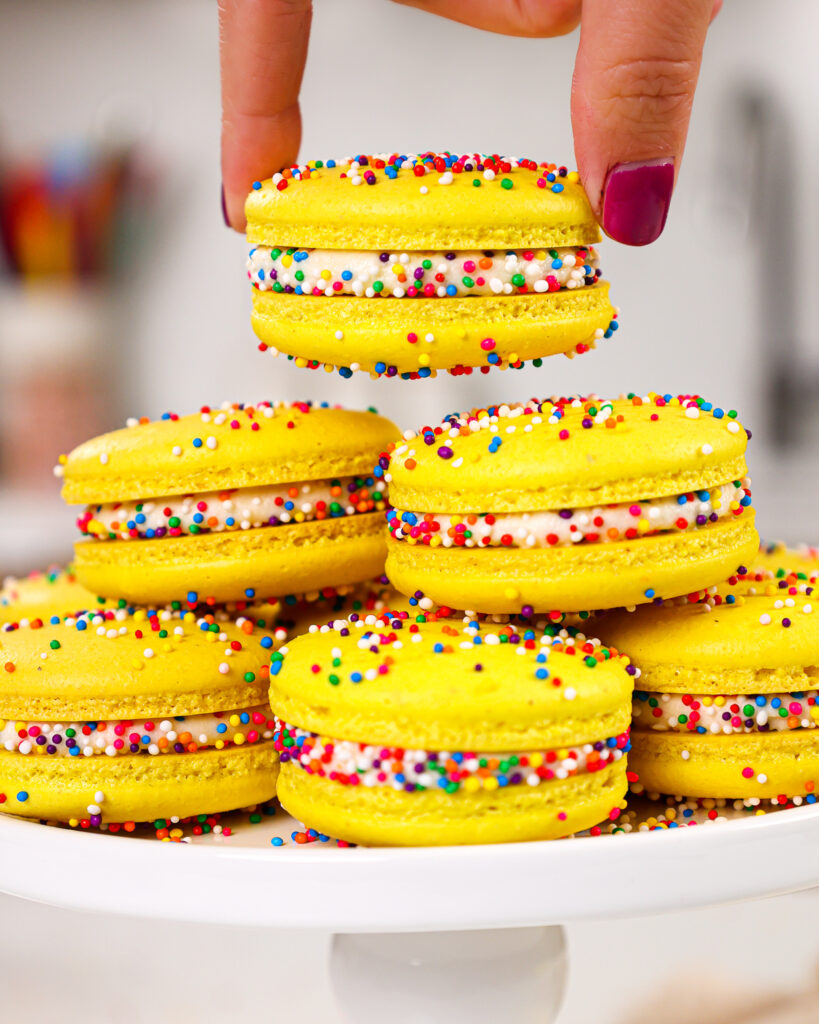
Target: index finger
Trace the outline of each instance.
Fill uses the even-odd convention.
[[[301,120],[298,99],[306,58],[312,13],[312,0],[220,0],[219,7],[222,98],[222,175],[225,215],[231,226],[240,231],[245,228],[244,202],[254,180],[270,176],[283,167],[296,161],[301,135]]]
[[[676,174],[683,154],[707,29],[714,11],[714,0],[617,0],[584,0],[581,31],[572,89],[572,116],[577,160],[581,178],[604,229],[612,238],[630,245],[643,245],[654,241],[664,228]]]

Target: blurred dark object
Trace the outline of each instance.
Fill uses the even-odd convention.
[[[749,236],[755,245],[757,296],[758,345],[755,357],[762,361],[761,383],[767,416],[766,435],[778,449],[792,448],[813,435],[812,411],[819,403],[819,367],[805,352],[797,321],[805,283],[789,257],[798,251],[798,245],[805,235],[805,226],[797,223],[797,189],[794,177],[795,148],[788,116],[771,92],[749,84],[738,93],[730,114],[739,131],[739,145],[726,147],[733,164],[727,180],[742,191],[748,211]]]

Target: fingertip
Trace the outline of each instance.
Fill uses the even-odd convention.
[[[244,186],[243,179],[238,179],[239,185],[235,174],[231,174],[223,167],[223,180],[221,190],[221,211],[223,220],[226,226],[239,232],[244,232],[246,225],[244,206],[248,190]]]
[[[245,191],[230,193],[223,187],[223,197],[222,208],[223,218],[227,226],[240,233],[244,233],[246,226],[246,220],[244,212],[244,206],[246,195]]]
[[[230,227],[231,225],[227,209],[225,189],[223,183],[221,186],[221,210],[223,221],[226,227]]]
[[[220,47],[222,78],[222,174],[225,221],[238,232],[245,229],[244,204],[253,182],[267,177],[297,160],[301,131],[298,97],[308,46],[312,6],[309,0],[220,0]]]
[[[582,29],[572,88],[572,114],[578,169],[601,227],[611,237],[627,245],[645,245],[655,240],[663,231],[670,206],[676,171],[682,158],[704,42],[714,0],[624,0],[613,20],[607,0],[589,0],[584,4]]]
[[[301,136],[301,118],[298,103],[294,103],[285,109],[264,117],[239,115],[224,119],[222,136],[222,177],[225,196],[225,208],[229,225],[242,233],[246,228],[245,202],[254,182],[267,179],[280,170],[297,162]]]

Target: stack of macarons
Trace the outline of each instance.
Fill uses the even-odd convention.
[[[278,760],[272,742],[274,722],[268,704],[269,655],[300,624],[286,625],[292,593],[335,607],[345,594],[370,594],[359,586],[384,572],[383,484],[372,472],[380,449],[399,435],[396,427],[378,414],[296,403],[262,402],[205,407],[191,417],[167,414],[157,421],[142,420],[83,444],[59,461],[65,500],[86,505],[77,521],[81,533],[72,567],[5,582],[0,599],[3,626],[0,683],[0,808],[17,814],[90,824],[174,818],[229,810],[270,799],[275,793]]]
[[[573,631],[480,623],[477,618],[389,611],[340,619],[296,639],[273,656],[270,700],[278,719],[274,743],[281,761],[279,799],[293,815],[349,842],[382,845],[437,845],[517,841],[560,837],[618,815],[625,792],[632,683],[628,658]]]
[[[375,414],[284,402],[203,407],[199,413],[181,417],[171,413],[154,422],[138,422],[85,443],[66,456],[61,467],[65,501],[86,506],[77,523],[85,539],[75,546],[75,573],[92,592],[143,603],[187,600],[191,603],[249,600],[366,580],[382,572],[384,557],[382,518],[386,503],[380,482],[371,475],[375,454],[399,434],[393,423]]]
[[[610,398],[578,395],[483,406],[404,433],[377,413],[282,401],[203,407],[194,415],[141,420],[85,443],[60,461],[64,498],[83,508],[71,571],[9,582],[0,596],[4,673],[0,682],[0,803],[12,813],[93,824],[215,813],[273,797],[308,826],[352,843],[399,845],[508,842],[562,837],[618,818],[631,780],[657,792],[716,798],[811,792],[819,768],[815,617],[816,553],[759,547],[745,455],[749,434],[733,411],[689,394],[651,393]],[[309,162],[254,183],[246,205],[253,321],[261,348],[308,368],[415,380],[445,370],[460,377],[586,351],[619,327],[598,262],[599,230],[577,174],[557,165],[496,155],[428,152]]]
[[[712,589],[754,558],[758,549],[745,456],[748,435],[732,410],[723,410],[698,397],[653,394],[609,399],[571,397],[476,409],[404,436],[383,451],[378,467],[389,493],[387,577],[416,610],[408,619],[397,612],[338,620],[291,641],[275,655],[270,704],[282,723],[276,742],[283,764],[278,796],[291,812],[351,841],[373,843],[459,843],[555,837],[594,825],[616,810],[626,791],[625,759],[599,794],[590,780],[563,787],[565,765],[573,779],[588,752],[616,749],[623,759],[629,748],[627,705],[640,672],[627,643],[602,644],[561,626],[566,613],[642,605]],[[533,763],[556,766],[547,786],[530,770]],[[617,723],[604,737],[598,713]]]
[[[0,651],[4,669],[0,674],[0,803],[4,811],[46,819],[125,823],[230,810],[271,799],[275,792],[277,762],[273,746],[273,722],[268,703],[269,660],[274,638],[245,619],[233,622],[211,615],[139,610],[129,611],[104,610],[23,626],[0,635]]]
[[[576,611],[631,605],[685,594],[720,582],[755,555],[758,544],[745,458],[748,435],[732,410],[727,412],[698,397],[650,394],[609,399],[570,397],[488,407],[447,417],[440,426],[423,428],[391,445],[379,462],[390,493],[388,576],[406,595],[421,592],[440,604],[486,612]]]
[[[691,797],[755,799],[805,797],[812,803],[819,775],[819,559],[815,550],[795,551],[778,546],[764,549],[749,571],[735,576],[695,602],[676,602],[607,615],[598,625],[604,637],[629,651],[642,673],[633,708],[634,749],[633,763],[647,791]]]

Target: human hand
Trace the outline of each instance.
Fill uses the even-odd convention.
[[[635,246],[653,242],[663,230],[684,147],[708,24],[720,9],[722,0],[396,0],[401,3],[486,30],[518,36],[549,37],[564,34],[582,25],[572,84],[571,104],[576,156],[581,178],[603,229],[615,240]],[[223,210],[226,222],[238,230],[244,229],[244,201],[253,180],[296,162],[302,129],[298,97],[307,53],[312,11],[312,0],[220,0]]]

